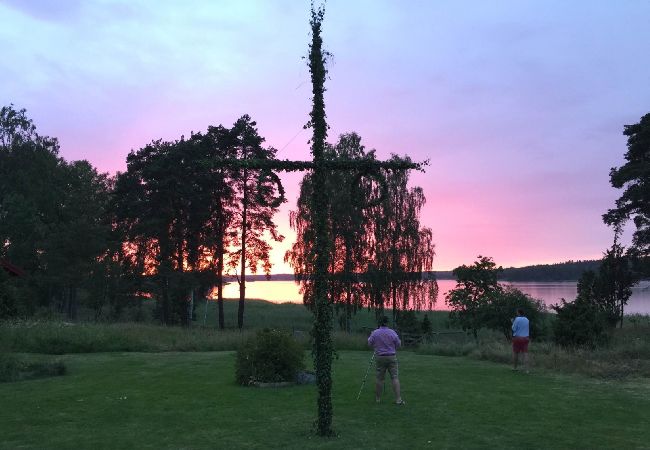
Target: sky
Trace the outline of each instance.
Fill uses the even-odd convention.
[[[425,173],[411,173],[411,185],[423,187],[427,200],[420,223],[432,229],[436,246],[435,270],[450,270],[486,254],[505,267],[599,258],[612,241],[613,234],[600,219],[621,193],[609,185],[609,169],[623,164],[626,142],[622,126],[638,122],[650,109],[650,2],[645,0],[595,1],[536,0],[464,1],[328,0],[323,28],[324,47],[331,53],[325,101],[331,143],[343,132],[357,131],[366,147],[385,160],[393,153],[430,161]],[[305,0],[164,1],[0,0],[0,104],[25,108],[41,134],[58,137],[65,160],[87,159],[102,172],[124,171],[126,154],[156,139],[176,139],[212,125],[230,126],[244,113],[256,120],[259,132],[281,159],[309,159],[309,130],[303,130],[311,105],[311,85],[306,61],[309,38],[309,2]],[[272,249],[273,273],[290,273],[282,257],[295,238],[287,217],[298,197],[299,174],[281,175],[289,198],[275,219],[285,240]]]

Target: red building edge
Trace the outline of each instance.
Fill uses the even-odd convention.
[[[6,271],[9,275],[14,276],[21,277],[25,275],[25,271],[6,260],[2,259],[0,259],[0,267]]]

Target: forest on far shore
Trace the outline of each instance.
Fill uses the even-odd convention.
[[[588,270],[597,270],[601,262],[600,260],[577,260],[551,264],[543,264],[521,267],[512,267],[504,268],[499,275],[499,279],[505,281],[577,281],[583,273]],[[427,274],[434,274],[436,280],[444,280],[455,279],[452,271],[434,271]],[[294,281],[294,274],[274,274],[269,278],[273,281]],[[260,281],[269,279],[264,275],[249,275],[247,278],[251,281]]]
[[[520,267],[508,267],[503,269],[498,276],[499,280],[508,281],[536,281],[540,282],[563,281],[577,281],[585,271],[592,270],[597,272],[602,260],[577,260],[551,264],[542,264]],[[452,271],[437,271],[435,274],[437,279],[454,279]]]
[[[520,268],[511,267],[505,268],[499,275],[499,279],[506,281],[569,281],[578,280],[584,272],[590,270],[597,271],[601,263],[601,260],[579,260],[577,261],[569,261],[561,263],[551,264],[542,264],[522,267]]]

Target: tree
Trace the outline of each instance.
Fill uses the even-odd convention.
[[[223,279],[227,264],[233,268],[241,264],[241,294],[238,326],[243,326],[243,297],[245,293],[245,269],[256,271],[260,264],[266,273],[270,273],[269,244],[264,238],[266,232],[275,240],[281,239],[272,220],[279,204],[274,192],[282,187],[272,174],[255,169],[224,167],[218,162],[224,160],[270,159],[276,150],[262,148],[263,139],[258,135],[254,122],[246,114],[229,129],[222,126],[209,127],[207,133],[193,133],[190,138],[169,142],[155,141],[136,152],[131,152],[127,159],[127,171],[117,177],[113,209],[118,230],[126,242],[121,251],[122,259],[134,274],[144,273],[156,282],[155,296],[158,300],[158,314],[163,323],[191,323],[195,294],[204,295],[216,284],[217,288],[219,327],[223,328]]]
[[[47,235],[43,241],[43,252],[41,257],[50,285],[60,290],[62,310],[66,313],[69,319],[76,319],[79,302],[77,296],[78,288],[87,286],[91,274],[107,250],[111,224],[107,220],[107,211],[109,199],[110,183],[107,174],[101,174],[86,161],[77,161],[64,164],[65,187],[59,209],[58,220],[50,225]]]
[[[0,321],[17,315],[18,311],[16,297],[15,288],[11,282],[10,277],[6,272],[3,267],[0,267]]]
[[[585,271],[578,282],[576,299],[570,303],[562,299],[561,304],[551,306],[556,313],[556,318],[553,325],[555,342],[559,345],[566,346],[581,346],[594,347],[605,342],[606,316],[596,300],[598,285],[596,273],[592,271]]]
[[[217,313],[219,329],[225,329],[223,299],[224,275],[228,253],[227,249],[233,246],[236,235],[235,231],[231,228],[236,209],[235,191],[228,181],[233,177],[230,169],[210,165],[207,172],[208,180],[216,183],[209,191],[213,192],[212,203],[214,207],[211,217],[212,236],[214,236],[213,253],[214,270],[216,275],[217,299]],[[235,138],[231,130],[221,126],[209,127],[204,141],[209,149],[213,149],[220,158],[234,158],[236,149]]]
[[[622,328],[624,308],[632,293],[631,287],[639,280],[639,273],[634,270],[634,265],[638,258],[633,250],[626,250],[618,241],[617,233],[612,247],[606,250],[598,268],[594,270],[585,271],[579,280],[578,287],[581,299],[593,305],[601,311],[608,325],[614,327],[618,322]]]
[[[428,318],[428,314],[425,313],[421,326],[421,330],[423,335],[427,336],[431,335],[433,331],[432,325],[430,319]]]
[[[471,266],[463,265],[452,270],[457,281],[456,287],[447,293],[446,302],[451,308],[450,317],[452,321],[461,325],[463,329],[471,331],[476,341],[478,341],[478,332],[485,324],[485,313],[489,306],[502,293],[502,289],[497,282],[498,273],[502,271],[502,267],[497,267],[492,258],[479,255],[477,261]]]
[[[240,273],[239,277],[240,295],[238,309],[238,328],[243,328],[245,301],[246,279],[246,268],[250,269],[252,273],[256,273],[260,265],[267,276],[270,276],[271,264],[269,258],[269,254],[271,247],[266,236],[277,242],[283,241],[283,237],[277,231],[277,227],[273,221],[273,216],[277,211],[279,205],[285,198],[281,195],[278,202],[271,200],[274,192],[276,178],[272,173],[244,167],[239,171],[234,173],[234,179],[237,192],[240,197],[238,201],[238,208],[234,221],[233,226],[240,231],[238,238],[234,245],[238,245],[239,249],[231,254],[231,268],[239,265]],[[243,115],[234,125],[231,131],[235,142],[235,157],[242,160],[253,159],[260,160],[271,159],[277,154],[275,149],[261,147],[264,140],[257,132],[256,123],[247,115]]]
[[[407,335],[403,337],[409,337],[420,334],[422,330],[422,324],[418,320],[416,314],[414,310],[405,310],[400,313],[398,322],[397,323],[397,327],[401,335]]]
[[[0,110],[0,147],[5,151],[10,151],[25,144],[29,145],[38,144],[48,147],[57,147],[54,139],[38,135],[36,128],[32,120],[27,117],[25,109],[16,110],[12,104],[8,106],[3,106]]]
[[[496,330],[502,333],[507,340],[511,340],[512,334],[512,321],[515,316],[518,309],[522,309],[529,320],[530,326],[530,334],[531,338],[539,338],[544,332],[544,323],[543,314],[546,310],[544,303],[540,300],[533,299],[532,297],[511,286],[507,286],[497,293],[486,307],[483,313],[483,325],[487,328]]]
[[[349,331],[349,318],[362,306],[373,307],[380,314],[385,306],[393,306],[393,319],[397,320],[397,309],[416,309],[434,304],[437,292],[437,282],[422,275],[432,268],[434,249],[431,230],[420,226],[419,215],[425,200],[421,187],[408,188],[408,174],[404,171],[387,171],[379,175],[382,182],[377,182],[378,176],[367,169],[359,174],[333,170],[327,172],[324,188],[329,199],[326,220],[329,237],[329,273],[328,300],[344,311],[341,321]],[[314,303],[313,260],[308,259],[314,247],[313,211],[309,201],[313,191],[313,177],[309,174],[303,178],[296,210],[290,213],[291,225],[297,232],[297,240],[285,258],[293,267],[307,306],[313,309]],[[357,133],[342,134],[335,145],[325,145],[325,157],[334,161],[354,161],[360,164],[376,162],[374,150],[366,151]],[[395,156],[390,161],[405,161]]]
[[[328,246],[329,254],[329,273],[328,300],[344,311],[341,319],[345,329],[349,331],[350,318],[366,301],[364,296],[363,283],[359,275],[366,270],[373,218],[370,210],[364,209],[352,194],[352,185],[356,178],[356,174],[346,171],[333,171],[327,171],[324,183],[329,200],[326,214],[329,239],[332,245]],[[306,174],[301,182],[297,209],[290,212],[290,226],[296,230],[297,239],[285,256],[285,260],[292,265],[296,278],[300,283],[305,305],[314,309],[314,262],[312,257],[315,243],[314,222],[315,211],[312,210],[310,200],[313,194],[313,174]],[[338,142],[334,145],[325,144],[324,157],[330,160],[342,160],[353,161],[374,160],[374,150],[367,152],[361,142],[361,137],[355,133],[348,133],[340,136]],[[363,197],[371,196],[370,189],[366,182],[356,188],[364,192]]]
[[[42,267],[39,256],[43,250],[42,246],[50,228],[58,219],[58,213],[65,194],[65,171],[64,162],[58,155],[59,147],[57,139],[38,135],[34,123],[27,118],[25,109],[15,110],[12,105],[0,108],[0,243],[0,256],[8,259],[25,270],[31,275],[37,275]]]
[[[623,193],[616,201],[616,206],[602,216],[605,223],[614,227],[617,234],[626,221],[632,219],[636,228],[633,237],[633,247],[643,263],[643,269],[646,276],[650,275],[650,134],[650,112],[642,117],[638,123],[631,125],[625,125],[623,134],[628,137],[625,157],[626,163],[618,168],[612,168],[610,172],[610,181],[613,187],[619,189],[624,189]]]
[[[438,291],[437,283],[433,277],[424,275],[432,270],[435,249],[432,230],[420,225],[420,212],[426,201],[423,191],[420,187],[408,188],[409,175],[408,171],[385,171],[383,175],[385,180],[385,187],[379,182],[372,187],[373,197],[381,200],[371,213],[374,218],[372,225],[371,262],[371,283],[375,283],[382,287],[370,286],[371,302],[379,313],[386,307],[391,307],[394,321],[398,320],[398,310],[430,308],[435,304]],[[391,161],[397,162],[403,160],[393,154]]]
[[[625,248],[615,240],[611,248],[606,251],[596,276],[596,289],[594,295],[594,301],[598,304],[605,314],[609,325],[614,326],[618,323],[623,327],[624,308],[632,294],[632,286],[638,282],[639,278],[638,274],[634,272],[633,267],[634,262],[637,258],[634,252],[625,251]]]
[[[0,239],[3,243],[0,254],[25,270],[29,281],[20,283],[22,287],[16,291],[21,303],[37,301],[45,307],[57,301],[60,312],[66,312],[70,319],[75,319],[78,304],[77,288],[87,287],[95,266],[107,251],[110,229],[107,208],[112,183],[106,174],[101,174],[87,161],[67,162],[58,156],[58,141],[54,138],[39,135],[33,122],[27,118],[25,110],[16,110],[10,106],[0,109]]]
[[[127,172],[117,175],[113,207],[117,231],[124,239],[120,257],[125,267],[136,276],[143,274],[155,281],[159,318],[164,323],[190,323],[192,316],[192,298],[197,290],[204,292],[215,283],[213,260],[223,268],[223,256],[228,225],[224,204],[234,199],[232,191],[228,186],[226,171],[216,169],[205,161],[230,156],[230,141],[219,142],[224,137],[223,128],[210,128],[207,135],[196,133],[189,138],[171,142],[155,141],[136,152],[131,152],[127,158]]]
[[[329,207],[328,222],[330,229],[330,276],[329,291],[330,299],[341,313],[341,320],[346,331],[350,332],[351,318],[364,303],[363,286],[358,275],[365,270],[372,216],[369,210],[362,207],[354,196],[351,188],[355,180],[355,174],[347,171],[330,171],[326,178],[326,188],[329,194]],[[340,135],[338,141],[334,146],[326,145],[324,157],[334,160],[374,160],[374,150],[367,152],[358,134],[353,132]],[[369,194],[369,186],[363,184],[355,187]]]
[[[164,142],[159,140],[151,143],[136,152],[132,151],[127,157],[127,171],[117,175],[115,194],[115,213],[117,225],[126,240],[123,249],[123,257],[127,266],[132,267],[136,274],[146,274],[156,282],[156,291],[152,293],[157,299],[157,314],[162,324],[172,324],[180,321],[185,309],[185,299],[176,297],[179,278],[176,274],[183,269],[182,264],[178,265],[179,258],[183,258],[183,253],[176,253],[178,246],[173,244],[175,237],[182,235],[182,190],[180,177],[175,173],[178,169],[178,159],[174,154],[179,142]]]

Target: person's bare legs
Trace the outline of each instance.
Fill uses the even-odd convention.
[[[376,395],[376,402],[380,403],[384,384],[383,380],[376,379],[376,387],[375,391]]]
[[[517,352],[513,351],[513,370],[517,370],[518,369],[519,355]]]
[[[527,373],[529,372],[528,359],[528,353],[526,352],[522,352],[522,367],[525,371]]]
[[[399,380],[396,376],[395,378],[392,379],[392,385],[395,395],[396,403],[402,403],[403,401],[401,397],[401,388]]]

